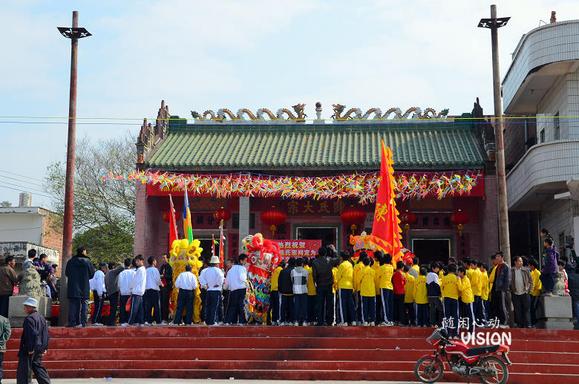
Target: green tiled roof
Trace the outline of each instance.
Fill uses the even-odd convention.
[[[439,170],[483,168],[486,158],[480,142],[479,130],[470,122],[456,122],[450,121],[413,122],[310,124],[190,124],[171,123],[165,139],[149,155],[145,165],[150,168],[172,171],[242,171],[279,170],[375,170],[379,168],[380,156],[380,138],[394,150],[395,170]]]

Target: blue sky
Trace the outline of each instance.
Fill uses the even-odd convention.
[[[481,17],[488,17],[490,2],[477,0],[369,1],[312,0],[270,1],[247,0],[241,1],[154,0],[144,1],[64,1],[17,0],[3,2],[0,19],[3,53],[0,65],[0,199],[17,203],[18,190],[32,190],[34,205],[49,205],[41,186],[47,164],[65,158],[66,124],[44,124],[51,117],[65,117],[68,111],[70,43],[58,34],[56,26],[70,26],[72,9],[80,11],[80,24],[94,34],[80,41],[78,118],[123,118],[126,125],[78,124],[78,137],[102,139],[130,133],[135,136],[142,118],[155,116],[161,99],[165,99],[172,114],[190,118],[189,111],[227,107],[231,109],[268,107],[273,110],[300,102],[307,103],[306,112],[313,117],[313,103],[321,100],[327,119],[331,114],[331,104],[339,103],[362,108],[419,107],[449,108],[452,115],[470,111],[475,97],[479,96],[486,113],[492,110],[492,78],[490,58],[490,32],[475,27]],[[552,9],[557,11],[559,20],[579,19],[575,0],[497,0],[499,16],[512,16],[509,26],[500,30],[502,74],[506,73],[512,53],[522,34],[548,20]],[[21,122],[37,121],[43,124],[25,124]],[[27,116],[19,120],[8,116]]]

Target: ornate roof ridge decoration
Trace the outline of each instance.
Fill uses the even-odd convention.
[[[287,108],[279,108],[275,114],[268,108],[261,108],[257,110],[255,114],[248,108],[242,108],[237,111],[237,113],[233,113],[230,109],[222,108],[215,112],[212,110],[206,110],[201,114],[196,111],[191,111],[191,115],[196,121],[207,122],[215,122],[220,123],[226,121],[226,122],[241,123],[249,121],[254,122],[266,121],[269,122],[287,122],[304,123],[307,116],[304,111],[305,107],[305,104],[300,104],[292,105],[293,112]]]
[[[405,120],[410,118],[413,119],[443,119],[447,118],[450,109],[444,109],[437,113],[437,111],[431,107],[425,108],[424,113],[420,107],[409,107],[403,114],[401,109],[397,107],[390,108],[383,113],[381,109],[377,107],[370,108],[364,114],[360,108],[350,108],[344,113],[346,106],[341,104],[333,104],[333,113],[332,118],[337,121],[366,120]]]
[[[161,140],[165,138],[170,117],[169,109],[164,100],[161,100],[161,105],[158,111],[155,126],[148,122],[147,118],[144,119],[138,137],[136,145],[137,147],[137,167],[141,167],[145,161],[145,154],[149,151]]]

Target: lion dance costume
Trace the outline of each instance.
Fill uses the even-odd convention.
[[[264,239],[262,234],[259,233],[254,235],[250,235],[243,239],[243,247],[248,256],[248,277],[249,283],[246,298],[246,314],[248,322],[263,323],[267,322],[267,316],[270,306],[271,273],[278,265],[281,261],[278,244],[274,241]]]
[[[203,264],[200,259],[201,253],[203,250],[200,246],[200,241],[196,239],[190,243],[187,239],[182,239],[173,241],[170,253],[170,258],[169,262],[173,269],[173,290],[171,293],[170,304],[170,309],[173,314],[176,309],[177,298],[179,289],[175,288],[175,281],[179,274],[185,271],[186,265],[190,265],[192,269],[191,272],[199,278],[199,272]],[[193,321],[198,324],[201,320],[201,303],[200,288],[197,287],[195,294]]]

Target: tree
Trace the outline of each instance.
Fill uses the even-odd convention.
[[[3,208],[7,208],[12,207],[12,203],[8,201],[4,201],[0,202],[0,207]]]
[[[89,256],[93,263],[114,261],[121,262],[128,257],[132,257],[133,251],[133,233],[126,229],[119,230],[119,226],[103,225],[75,234],[73,241],[73,249],[83,246],[89,250]]]
[[[125,175],[134,170],[136,151],[134,143],[130,136],[119,138],[101,141],[92,141],[88,139],[78,140],[76,153],[74,204],[74,216],[73,227],[75,231],[74,243],[86,246],[93,256],[101,255],[108,260],[112,258],[119,259],[132,253],[134,230],[135,200],[135,183],[117,182],[103,182],[102,177],[110,172]],[[65,166],[61,161],[48,165],[45,182],[47,190],[52,197],[52,206],[57,213],[64,214],[64,204]]]

